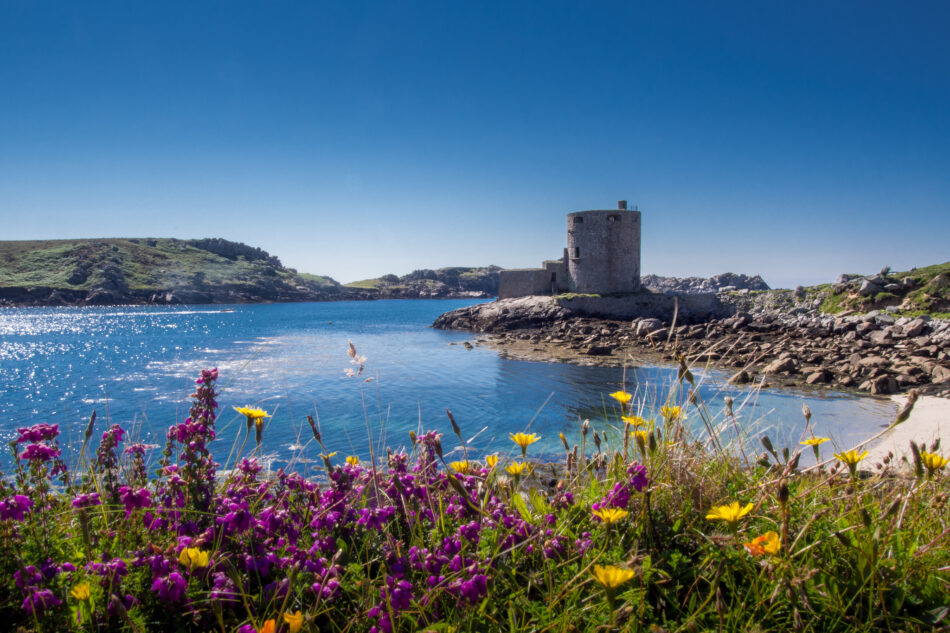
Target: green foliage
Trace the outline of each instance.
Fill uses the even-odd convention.
[[[950,479],[940,470],[932,476],[899,474],[893,461],[859,477],[825,462],[802,468],[799,453],[772,452],[766,460],[745,461],[749,446],[727,444],[707,406],[674,386],[665,412],[643,410],[644,403],[612,404],[567,443],[579,443],[556,467],[556,486],[548,476],[509,477],[504,468],[514,459],[503,456],[493,469],[473,460],[467,475],[457,475],[436,455],[475,451],[429,434],[412,440],[413,454],[391,457],[387,466],[325,464],[331,478],[308,482],[294,474],[257,473],[252,461],[219,477],[210,512],[194,510],[195,494],[163,511],[154,504],[179,487],[174,477],[188,477],[189,463],[144,485],[152,494],[148,509],[106,503],[78,510],[71,499],[111,487],[104,470],[128,479],[137,468],[128,456],[105,467],[99,461],[50,487],[45,465],[20,461],[13,477],[0,483],[0,501],[9,504],[14,494],[29,496],[34,506],[22,519],[0,519],[0,614],[11,627],[48,631],[236,630],[301,611],[305,630],[367,633],[383,621],[398,631],[643,631],[658,630],[855,631],[927,630],[947,626],[950,554],[945,544]],[[76,568],[40,582],[64,603],[33,618],[24,615],[17,573],[47,561]],[[614,566],[632,572],[618,587],[602,587],[594,576],[595,566]],[[397,578],[408,578],[407,598],[389,610],[374,610]],[[708,518],[711,509],[736,501],[751,508],[732,524]],[[177,573],[188,591],[172,601],[159,595],[155,582]],[[648,419],[643,442],[629,439],[621,416],[636,413]],[[180,555],[186,545],[202,549],[209,556],[199,569],[187,568]],[[486,586],[470,599],[450,589],[480,573]],[[94,570],[102,561],[123,562],[121,584]],[[315,434],[316,447],[301,450],[301,464],[321,463],[322,439]],[[594,506],[625,510],[612,526],[593,516]],[[393,512],[377,526],[362,525],[359,518],[384,507]],[[88,604],[69,593],[90,580]],[[247,556],[266,556],[266,568],[248,568]],[[337,587],[324,595],[321,588],[330,569]],[[774,533],[774,549],[766,550],[755,539]],[[243,511],[254,520],[246,528],[233,527]],[[226,585],[233,599],[224,602],[213,592]],[[225,428],[245,433],[243,421],[219,428],[219,440]],[[186,456],[193,440],[179,440]],[[163,463],[178,453],[168,448]],[[648,480],[638,480],[641,464]]]
[[[301,286],[314,290],[335,291],[340,285],[329,277],[301,274],[283,267],[277,259],[260,250],[241,244],[219,240],[196,241],[197,246],[183,240],[160,238],[110,239],[34,241],[0,241],[0,288],[37,287],[65,290],[87,291],[99,287],[114,288],[139,293],[175,291],[181,289],[203,290],[221,288],[253,294],[276,284],[289,288]]]

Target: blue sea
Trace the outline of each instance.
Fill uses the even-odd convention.
[[[246,422],[231,407],[253,405],[270,411],[260,451],[271,467],[305,468],[319,455],[305,416],[318,420],[328,450],[365,457],[409,444],[409,432],[432,429],[442,432],[446,450],[453,458],[461,453],[445,411],[452,410],[472,455],[513,449],[507,433],[525,430],[541,434],[542,440],[530,448],[533,457],[559,459],[563,454],[558,436],[563,431],[572,443],[578,441],[580,421],[590,418],[593,429],[614,433],[618,425],[618,408],[608,394],[621,388],[636,393],[640,406],[653,407],[685,395],[676,391],[676,368],[650,365],[621,369],[504,359],[487,346],[465,347],[473,333],[433,330],[429,324],[443,312],[478,302],[470,300],[388,300],[380,301],[218,306],[0,309],[0,437],[5,443],[16,436],[15,428],[42,422],[60,425],[63,443],[73,459],[90,415],[96,411],[98,432],[117,422],[136,440],[163,447],[167,427],[188,417],[189,397],[201,368],[219,368],[220,409],[214,453],[220,463],[230,464],[244,440]],[[760,451],[759,436],[767,433],[776,445],[795,446],[804,430],[803,403],[811,408],[815,432],[832,436],[841,448],[874,433],[893,418],[897,407],[887,400],[829,392],[786,390],[759,391],[726,385],[727,373],[696,371],[700,393],[715,423],[725,424],[724,440],[746,434],[747,450]],[[358,370],[346,353],[349,340],[366,359],[360,376],[346,376],[345,369]],[[701,419],[691,410],[687,420],[700,438],[704,433]],[[724,397],[734,397],[735,424],[724,415]],[[9,469],[10,455],[0,458],[2,469]],[[242,454],[255,446],[253,436]]]

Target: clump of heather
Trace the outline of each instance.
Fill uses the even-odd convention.
[[[88,471],[70,477],[57,443],[58,427],[41,424],[21,429],[14,444],[16,475],[0,484],[0,614],[8,628],[44,631],[204,631],[245,632],[349,631],[375,633],[427,630],[487,631],[740,630],[752,623],[762,631],[934,629],[944,625],[950,555],[945,547],[948,483],[938,445],[922,451],[914,475],[899,474],[894,463],[881,465],[870,477],[858,476],[860,451],[844,451],[822,463],[819,437],[802,443],[815,453],[817,465],[800,469],[797,455],[771,454],[746,467],[709,437],[691,438],[687,419],[707,412],[689,393],[665,406],[659,424],[632,417],[633,395],[616,391],[617,415],[583,424],[580,450],[563,438],[566,462],[549,467],[531,460],[530,450],[538,434],[511,433],[513,460],[493,454],[478,460],[450,414],[458,448],[436,430],[410,435],[409,451],[390,451],[376,464],[353,455],[337,463],[312,424],[324,469],[316,480],[288,470],[266,471],[255,453],[236,457],[225,477],[211,458],[217,412],[216,369],[200,374],[188,419],[171,427],[154,476],[148,477],[149,446],[133,442],[121,449],[126,432],[117,424],[105,430]],[[261,434],[266,411],[245,407],[238,409]],[[466,458],[447,463],[444,456],[458,451]],[[586,455],[588,433],[596,452]]]

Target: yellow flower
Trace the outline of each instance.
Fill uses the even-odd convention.
[[[622,416],[622,420],[632,426],[636,427],[648,425],[648,421],[640,416]]]
[[[868,453],[867,450],[859,454],[854,449],[840,453],[835,453],[835,457],[853,469],[860,461],[867,457]]]
[[[235,411],[247,417],[249,426],[253,422],[266,417],[272,417],[264,409],[246,406],[244,407],[232,407]]]
[[[592,575],[594,579],[608,590],[612,590],[629,581],[636,575],[634,571],[613,566],[603,566],[595,564],[593,570]]]
[[[470,465],[468,461],[454,461],[449,464],[452,469],[458,473],[463,474],[468,473],[470,469]]]
[[[339,453],[336,451],[328,453],[322,453],[321,452],[320,457],[324,459],[328,459],[333,457],[337,455]]]
[[[618,508],[604,508],[606,509],[594,510],[593,515],[601,519],[607,527],[629,515],[629,512]]]
[[[183,549],[179,557],[179,562],[191,571],[208,566],[209,561],[209,552],[201,550],[196,547]]]
[[[773,531],[769,531],[763,535],[755,538],[751,541],[743,544],[749,553],[754,556],[760,556],[766,554],[775,554],[779,552],[781,545],[779,537],[777,533]]]
[[[802,445],[813,446],[817,446],[829,440],[829,438],[823,437],[812,436],[799,443]]]
[[[509,436],[512,441],[521,447],[523,454],[529,445],[539,440],[539,436],[535,434],[527,434],[518,432],[517,434],[510,433]]]
[[[359,460],[358,456],[348,456],[346,459],[346,463],[351,466],[355,466],[359,464]]]
[[[711,509],[709,513],[705,516],[707,520],[720,520],[728,523],[734,527],[736,523],[753,509],[753,504],[749,503],[741,508],[739,502],[733,502],[726,505],[717,506]]]
[[[90,583],[87,581],[83,581],[74,586],[70,591],[70,595],[74,598],[80,601],[87,601],[90,597]]]
[[[509,474],[514,475],[519,475],[523,473],[527,468],[527,464],[524,462],[512,462],[506,466],[506,470]]]
[[[634,432],[635,439],[638,443],[642,443],[646,445],[648,438],[648,432],[644,430],[638,430]]]
[[[494,469],[499,459],[498,455],[490,455],[485,457],[485,461],[487,465],[490,469]]]
[[[950,460],[938,454],[921,451],[920,453],[921,461],[928,470],[932,476],[936,471],[941,470],[947,465]]]
[[[660,410],[662,416],[667,419],[672,421],[677,419],[682,416],[682,412],[681,407],[677,406],[663,406]]]
[[[301,611],[298,610],[296,613],[284,613],[283,616],[284,622],[289,626],[289,633],[297,633],[302,629],[304,617]]]
[[[608,394],[623,405],[625,405],[630,402],[633,396],[631,394],[621,390],[610,394]]]

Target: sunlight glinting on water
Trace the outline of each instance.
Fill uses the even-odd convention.
[[[508,432],[528,429],[543,436],[532,448],[533,456],[557,459],[563,453],[557,434],[564,431],[572,443],[578,440],[580,422],[586,418],[601,432],[619,428],[617,404],[606,395],[622,387],[635,393],[645,414],[666,402],[676,377],[671,367],[608,368],[507,360],[481,345],[467,351],[460,343],[473,338],[471,333],[438,331],[427,327],[440,313],[474,301],[381,301],[237,306],[228,309],[131,307],[116,308],[0,309],[0,440],[9,441],[17,428],[40,422],[59,423],[71,448],[75,448],[93,410],[97,412],[100,432],[113,422],[123,425],[135,439],[162,446],[168,425],[186,419],[194,380],[202,368],[218,367],[220,374],[217,458],[225,461],[244,430],[244,420],[230,408],[251,403],[271,411],[262,449],[276,465],[317,456],[305,416],[318,418],[328,449],[367,457],[370,445],[406,446],[409,430],[436,429],[443,433],[447,452],[458,447],[444,410],[451,409],[475,453],[511,450]],[[803,431],[802,402],[811,406],[816,432],[832,435],[843,446],[875,432],[897,409],[890,401],[823,392],[755,391],[725,384],[725,374],[696,371],[701,396],[728,441],[738,428],[766,431],[777,445],[795,445]],[[343,369],[354,368],[345,353],[348,339],[368,358],[362,376],[349,379]],[[725,419],[723,397],[735,398],[736,423]],[[704,427],[693,411],[688,420],[698,433]],[[757,433],[745,441],[759,451]]]

